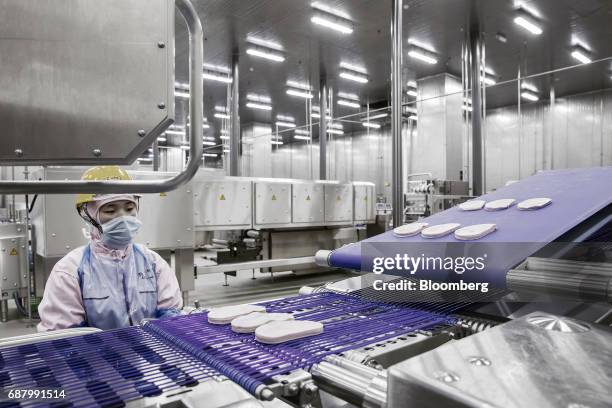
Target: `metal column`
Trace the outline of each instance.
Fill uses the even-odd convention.
[[[472,131],[472,184],[473,188],[472,195],[479,196],[484,193],[484,160],[483,149],[482,126],[482,89],[481,80],[483,67],[481,67],[482,51],[483,43],[478,25],[474,25],[471,30],[470,35],[471,65],[471,85],[472,113],[471,117]]]
[[[393,216],[393,226],[396,227],[403,224],[402,158],[402,116],[401,114],[402,104],[402,24],[403,0],[393,0],[392,20],[391,29],[392,46],[391,77],[391,106],[392,110],[391,114],[392,130],[392,194]]]
[[[239,157],[241,133],[240,132],[239,101],[239,59],[238,52],[236,49],[233,54],[232,69],[233,80],[232,84],[231,107],[231,123],[230,146],[230,166],[229,170],[230,176],[239,176]]]
[[[328,95],[327,82],[325,77],[322,77],[320,84],[320,103],[319,138],[320,152],[319,150],[320,159],[319,163],[320,165],[319,180],[327,180],[327,125]]]

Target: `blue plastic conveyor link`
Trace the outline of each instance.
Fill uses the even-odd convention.
[[[420,220],[431,226],[448,223],[459,223],[464,226],[488,223],[496,224],[496,231],[480,239],[467,242],[455,239],[453,233],[440,238],[428,239],[420,236],[398,237],[391,231],[335,250],[328,254],[322,252],[316,255],[326,266],[370,272],[374,256],[393,257],[400,250],[415,256],[444,256],[450,245],[461,246],[467,250],[479,247],[488,254],[485,270],[459,276],[446,270],[429,270],[417,278],[444,281],[460,279],[473,282],[487,282],[496,288],[506,289],[506,273],[531,255],[612,203],[612,171],[612,167],[543,171],[478,198],[486,201],[513,198],[517,203],[526,199],[544,197],[552,199],[551,204],[539,210],[521,211],[516,205],[502,211],[463,211],[455,207]],[[388,270],[389,275],[405,276],[403,271]]]

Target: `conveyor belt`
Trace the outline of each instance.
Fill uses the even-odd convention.
[[[1,407],[116,407],[123,406],[126,401],[159,394],[183,386],[192,386],[203,380],[219,374],[183,351],[162,341],[141,327],[130,327],[122,329],[51,341],[0,349],[0,390],[17,389],[60,389],[65,391],[66,396],[64,400],[47,401],[41,400],[16,403],[0,403]]]
[[[515,206],[507,210],[492,212],[482,210],[468,212],[453,208],[423,219],[431,225],[456,222],[464,226],[485,223],[496,223],[497,231],[481,239],[467,243],[456,240],[452,234],[436,239],[424,239],[419,236],[402,238],[397,237],[390,231],[366,240],[332,251],[328,259],[329,266],[358,270],[371,271],[373,256],[392,256],[398,251],[408,252],[414,256],[444,256],[450,244],[487,253],[486,269],[482,272],[460,275],[444,270],[430,270],[418,277],[443,281],[462,279],[467,281],[488,282],[500,288],[506,288],[505,276],[508,271],[541,248],[559,237],[594,214],[612,203],[612,167],[597,168],[545,171],[480,197],[487,201],[511,197],[519,201],[536,197],[550,197],[553,201],[551,205],[536,211],[520,211]],[[402,271],[387,271],[394,275],[403,275]]]
[[[330,293],[321,293],[313,295],[302,296],[263,303],[269,312],[293,313],[296,319],[320,321],[325,324],[324,334],[278,345],[266,345],[256,341],[253,334],[238,334],[233,332],[228,324],[223,326],[208,324],[206,314],[191,315],[168,320],[159,320],[150,323],[151,329],[169,341],[176,341],[182,348],[216,369],[252,393],[275,375],[284,374],[299,368],[307,368],[327,356],[381,341],[402,334],[439,325],[451,324],[455,321],[445,315],[403,306],[361,300],[355,297]]]
[[[206,312],[150,322],[141,327],[134,327],[10,348],[0,349],[0,390],[37,388],[60,388],[66,391],[67,399],[58,403],[24,402],[20,406],[72,406],[77,407],[104,406],[122,406],[127,401],[147,396],[153,396],[180,386],[190,386],[215,375],[223,374],[253,394],[276,375],[288,373],[299,368],[307,369],[327,356],[378,342],[413,331],[454,324],[455,320],[446,314],[423,310],[405,305],[384,303],[335,293],[320,293],[312,295],[293,297],[263,303],[269,312],[293,313],[296,319],[321,321],[325,326],[323,334],[278,345],[266,345],[256,341],[253,334],[240,334],[232,332],[229,325],[213,325],[208,323]]]

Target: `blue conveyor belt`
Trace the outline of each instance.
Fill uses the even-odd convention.
[[[540,249],[612,203],[612,167],[545,171],[480,197],[486,201],[508,198],[513,198],[519,202],[528,198],[549,197],[553,203],[543,209],[532,211],[521,211],[515,206],[503,211],[463,211],[455,207],[421,220],[430,224],[459,223],[463,226],[495,222],[498,231],[478,240],[468,242],[456,240],[452,234],[436,239],[427,239],[419,236],[399,238],[390,231],[354,244],[332,251],[328,259],[330,266],[358,270],[371,271],[372,259],[376,256],[390,256],[402,249],[414,256],[443,256],[450,246],[462,245],[465,251],[487,251],[486,269],[482,272],[460,275],[444,270],[428,270],[427,274],[416,277],[444,281],[462,279],[475,282],[488,282],[499,288],[506,288],[505,276],[509,270]],[[388,270],[389,274],[403,275],[400,271]]]

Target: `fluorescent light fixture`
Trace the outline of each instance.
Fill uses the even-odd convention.
[[[287,89],[286,93],[291,96],[294,96],[306,99],[311,99],[313,98],[313,94],[307,91],[303,90],[288,88],[290,89]]]
[[[362,83],[366,83],[369,81],[367,76],[359,73],[347,70],[341,70],[340,74],[338,75],[342,78],[347,79],[355,82]]]
[[[371,120],[384,118],[388,116],[388,113],[380,113],[372,116],[369,116],[370,121]]]
[[[328,127],[338,129],[343,129],[343,125],[341,123],[335,122],[336,123],[332,123],[328,124]]]
[[[174,95],[177,98],[181,98],[186,99],[190,98],[190,94],[186,92],[183,92],[175,90]]]
[[[310,135],[310,131],[305,129],[299,128],[300,129],[295,129],[294,133],[297,134],[306,135]]]
[[[527,90],[523,90],[521,93],[521,95],[523,98],[528,100],[534,102],[539,100],[539,98],[536,94],[532,92]]]
[[[276,121],[276,126],[279,127],[290,128],[294,128],[296,127],[295,123],[288,122],[282,121]]]
[[[407,86],[411,88],[417,88],[417,84],[416,81],[408,81]]]
[[[214,115],[214,117],[222,119],[230,119],[230,115],[229,115],[226,113],[216,112]]]
[[[203,140],[214,141],[215,141],[215,137],[211,136],[203,136]]]
[[[139,158],[136,160],[140,163],[145,162],[152,162],[152,159],[150,158]]]
[[[472,110],[473,110],[471,106],[467,104],[463,104],[462,107],[462,109],[468,111],[468,112],[472,112]]]
[[[382,126],[380,124],[373,122],[362,122],[362,126],[367,128],[371,128],[378,129]]]
[[[167,142],[167,139],[164,137],[158,137],[157,140],[158,142],[162,142],[163,143]]]
[[[411,114],[413,115],[408,116],[408,119],[412,120],[417,121],[418,119],[417,115]]]
[[[220,132],[222,134],[228,134],[229,132],[229,130],[225,129],[221,129]]]
[[[358,95],[351,93],[342,92],[338,92],[338,94],[337,94],[339,98],[350,99],[357,101],[359,100],[359,99]]]
[[[216,146],[216,143],[211,141],[207,141],[205,139],[202,143],[204,144],[202,145],[209,146]]]
[[[248,93],[246,97],[247,100],[249,101],[267,103],[267,104],[271,103],[271,98],[268,96],[257,94],[252,93]]]
[[[327,133],[333,134],[342,135],[344,134],[343,130],[336,129],[330,128],[332,129],[327,129]]]
[[[543,32],[542,28],[538,25],[537,21],[527,12],[523,9],[520,9],[516,12],[519,14],[515,17],[514,22],[531,33],[535,35],[539,35]]]
[[[316,119],[320,119],[320,114],[315,112],[311,114],[311,117]],[[330,120],[333,118],[329,115],[326,115],[326,119]]]
[[[405,108],[405,112],[412,113],[416,114],[417,112],[416,108],[410,107],[411,106],[406,106]]]
[[[217,158],[218,156],[218,154],[208,153],[203,153],[203,157],[210,157]]]
[[[343,99],[339,99],[337,103],[339,104],[337,105],[341,105],[353,108],[358,109],[360,108],[360,104],[356,102],[349,100]]]
[[[208,70],[203,71],[203,78],[206,79],[224,83],[230,84],[233,82],[233,78],[231,76],[223,75],[223,74]]]
[[[246,50],[247,54],[277,62],[282,62],[286,59],[280,52],[269,49],[265,49],[261,47],[251,46]]]
[[[202,125],[202,128],[205,129],[209,129],[210,127],[210,125],[206,122],[205,121]]]
[[[230,149],[223,149],[224,154],[225,153],[229,153],[230,151]]]
[[[180,149],[185,150],[189,150],[190,148],[190,146],[186,145],[182,145],[181,144]]]
[[[416,88],[409,88],[407,92],[407,95],[414,97],[417,97],[418,95]]]
[[[264,39],[252,36],[253,35],[248,35],[246,39],[247,42],[267,48],[273,49],[274,50],[283,51],[283,46],[277,42]]]
[[[571,56],[578,61],[583,64],[588,64],[592,62],[592,60],[588,55],[588,53],[583,47],[579,46],[574,46],[572,53],[571,51]]]
[[[495,76],[486,72],[481,75],[481,81],[485,83],[487,85],[495,85],[496,83]]]
[[[351,34],[353,31],[352,22],[344,18],[327,13],[318,12],[318,13],[311,17],[311,22],[318,25],[337,31],[343,34]]]
[[[175,90],[189,91],[190,88],[189,83],[175,82],[174,84]]]
[[[412,57],[432,65],[437,63],[438,62],[436,58],[429,52],[425,50],[421,49],[419,49],[413,46],[410,50],[409,49],[408,55]]]
[[[171,130],[166,130],[164,133],[167,135],[183,136],[185,135],[185,131]]]
[[[279,140],[271,140],[270,144],[271,143],[273,145],[283,145],[283,142]]]
[[[296,81],[288,80],[285,84],[289,87],[306,90],[309,91],[311,90],[311,86],[307,83],[304,83]]]
[[[267,104],[255,102],[247,102],[246,105],[246,107],[253,109],[263,110],[270,111],[272,110],[272,106]]]
[[[277,114],[276,119],[277,117],[277,120],[289,122],[295,122],[295,118],[292,116],[287,115]]]
[[[528,83],[523,82],[522,84],[521,82],[521,89],[525,89],[534,93],[538,93],[539,91],[535,86]]]
[[[367,74],[367,71],[365,67],[351,64],[346,62],[341,62],[340,64],[340,68],[346,69],[348,70],[357,72],[363,74]]]
[[[298,134],[294,135],[294,139],[301,140],[310,141],[312,137],[303,135],[296,135]]]
[[[230,138],[230,136],[228,135],[220,135],[220,139],[225,140],[229,140]]]

